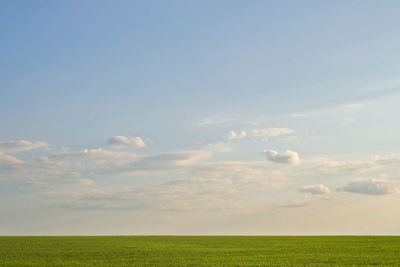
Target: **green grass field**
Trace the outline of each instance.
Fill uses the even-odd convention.
[[[400,237],[366,236],[279,237],[213,236],[120,236],[116,237],[0,237],[0,266],[130,266],[134,265],[141,266],[145,265],[152,266],[400,266]]]

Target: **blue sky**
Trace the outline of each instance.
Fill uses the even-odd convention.
[[[7,219],[0,222],[0,234],[387,234],[399,234],[400,217],[392,207],[399,203],[400,129],[399,108],[400,4],[395,1],[337,1],[333,2],[307,1],[32,1],[1,1],[0,6],[0,96],[0,216]]]

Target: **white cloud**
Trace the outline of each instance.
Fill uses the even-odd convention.
[[[358,180],[350,182],[345,186],[338,188],[337,190],[351,193],[355,193],[371,195],[382,195],[395,193],[397,190],[397,188],[393,186],[394,185],[390,183],[386,180],[370,179],[360,179],[362,180]]]
[[[295,164],[300,164],[300,158],[298,153],[293,151],[288,150],[287,149],[283,155],[280,155],[277,151],[273,150],[264,150],[263,153],[269,161],[277,163],[288,164],[292,164],[297,165]]]
[[[239,133],[236,132],[232,130],[233,131],[230,131],[227,137],[229,140],[240,139],[245,138],[247,135],[246,131],[242,131]]]
[[[12,141],[0,141],[0,152],[7,153],[14,153],[20,151],[25,151],[32,150],[38,148],[44,147],[48,147],[48,145],[46,142],[38,141],[16,140],[18,141],[10,140]]]
[[[130,137],[120,136],[116,136],[111,138],[110,138],[107,143],[108,147],[117,149],[122,148],[141,148],[146,147],[146,145],[144,141],[139,137]]]
[[[320,185],[308,185],[302,186],[297,190],[302,193],[306,193],[314,195],[319,195],[330,194],[330,191],[328,187],[322,184],[318,184]]]
[[[295,132],[292,129],[288,128],[268,128],[266,129],[252,129],[251,134],[254,137],[259,137],[263,138],[276,137],[282,135],[291,134]]]

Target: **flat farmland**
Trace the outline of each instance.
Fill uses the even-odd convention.
[[[396,236],[87,236],[73,237],[61,236],[59,237],[0,237],[0,266],[7,266],[400,266],[400,237]]]

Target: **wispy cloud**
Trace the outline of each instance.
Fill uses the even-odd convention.
[[[111,148],[117,149],[122,148],[141,148],[146,147],[146,145],[142,138],[138,137],[130,137],[120,136],[117,136],[110,138],[107,143],[107,146]]]
[[[197,126],[210,126],[214,125],[223,124],[236,120],[228,117],[221,117],[215,116],[213,117],[208,117],[204,118],[197,123]]]
[[[64,189],[57,191],[48,191],[38,195],[61,205],[72,208],[91,209],[138,209],[170,211],[191,212],[216,211],[226,213],[247,213],[255,209],[243,203],[243,199],[247,198],[256,192],[264,192],[271,189],[262,185],[258,179],[247,180],[249,181],[225,177],[210,177],[186,177],[173,179],[152,185],[145,186],[141,188],[126,188],[122,189],[114,188],[96,188]],[[268,176],[262,178],[267,181]]]
[[[280,206],[278,207],[287,208],[301,208],[307,206],[311,205],[310,204],[309,202],[299,201],[295,201],[291,202],[278,205]]]
[[[22,161],[15,157],[10,155],[5,155],[7,154],[0,153],[0,166],[5,167],[5,166],[9,166],[18,165],[22,163]]]
[[[357,103],[353,103],[351,104],[347,104],[335,106],[330,106],[322,108],[296,113],[292,113],[289,117],[296,118],[314,117],[319,116],[326,116],[330,114],[332,115],[343,114],[348,114],[356,112],[366,107],[366,105],[365,104]]]
[[[248,138],[257,138],[266,139],[279,136],[293,134],[295,130],[288,128],[265,128],[261,129],[253,129],[249,131],[244,130],[238,131],[231,130],[227,135],[227,138],[230,140]]]
[[[41,141],[37,141],[17,140],[13,140],[11,141],[0,141],[0,152],[7,153],[12,153],[10,154],[20,151],[25,151],[32,150],[38,148],[48,147],[48,143]]]
[[[394,166],[400,164],[400,154],[392,154],[388,155],[378,155],[355,160],[335,160],[323,158],[321,159],[311,159],[304,165],[309,165],[305,168],[294,171],[298,174],[316,175],[325,174],[333,175],[338,174],[344,174],[361,173],[379,169],[388,166]]]
[[[264,129],[252,129],[251,134],[254,137],[267,138],[290,134],[294,133],[295,132],[291,129],[289,128],[268,128]]]

